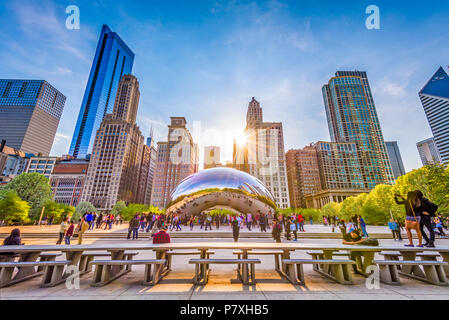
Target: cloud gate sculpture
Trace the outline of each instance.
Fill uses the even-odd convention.
[[[260,210],[263,213],[275,212],[276,208],[273,196],[260,180],[244,172],[229,168],[214,168],[201,171],[188,177],[181,182],[173,191],[170,198],[170,202],[167,207],[167,212],[180,214],[197,215],[203,212],[216,208],[227,208],[242,213],[255,213]]]

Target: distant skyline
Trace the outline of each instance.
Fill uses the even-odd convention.
[[[18,0],[0,2],[0,78],[47,80],[68,98],[51,154],[57,156],[68,153],[102,25],[107,23],[135,53],[133,72],[140,82],[141,97],[137,122],[146,137],[154,127],[156,141],[164,141],[171,116],[185,116],[191,129],[194,121],[202,121],[201,147],[215,145],[221,148],[221,163],[232,159],[233,138],[239,136],[245,127],[247,106],[253,96],[261,103],[265,121],[284,122],[285,150],[302,148],[312,142],[330,140],[321,89],[338,70],[358,70],[367,71],[385,141],[398,141],[406,172],[422,166],[415,144],[432,136],[418,93],[441,65],[446,69],[449,62],[449,22],[447,18],[449,2],[445,0],[428,2],[422,1],[322,1],[318,4],[314,1],[124,1],[88,0],[57,1]],[[381,30],[366,30],[365,25],[365,8],[375,3],[381,11]],[[67,30],[65,8],[72,3],[80,7],[81,30]]]

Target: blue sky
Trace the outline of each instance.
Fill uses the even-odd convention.
[[[368,74],[385,139],[398,141],[407,171],[421,166],[415,143],[432,135],[417,94],[440,65],[449,66],[449,1],[280,1],[226,1],[188,0],[180,1],[100,0],[94,1],[0,0],[0,78],[45,79],[68,97],[52,151],[54,155],[67,154],[102,24],[108,24],[129,46],[136,54],[133,72],[140,81],[141,97],[138,118],[138,124],[146,136],[153,125],[156,140],[166,139],[169,116],[185,116],[190,124],[194,121],[201,121],[201,134],[195,134],[202,145],[221,145],[223,161],[232,158],[232,138],[242,131],[245,125],[247,105],[253,96],[261,102],[266,121],[283,121],[286,150],[303,147],[312,142],[329,139],[321,88],[337,70],[365,70]],[[366,6],[376,4],[381,11],[381,30],[369,30],[365,28]],[[72,4],[78,5],[81,13],[81,30],[67,30],[65,8]]]

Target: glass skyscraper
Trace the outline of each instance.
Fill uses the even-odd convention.
[[[429,124],[433,133],[437,149],[443,163],[449,163],[449,76],[448,71],[440,67],[438,70],[420,92],[419,96],[423,105]]]
[[[70,148],[69,154],[77,158],[84,158],[91,153],[96,134],[106,114],[111,113],[113,109],[116,94],[119,82],[123,75],[131,74],[135,55],[116,33],[112,32],[108,26],[103,25],[99,41],[82,103]]]
[[[331,138],[333,142],[351,142],[355,143],[362,173],[364,188],[368,189],[372,189],[379,184],[394,184],[394,179],[393,174],[381,128],[379,122],[375,106],[366,72],[354,71],[338,71],[334,77],[330,79],[329,83],[323,87],[323,93],[328,124]]]
[[[48,156],[51,150],[62,113],[65,105],[66,97],[47,82],[43,80],[16,80],[0,79],[0,140],[6,140],[6,145],[12,148],[31,154]]]
[[[388,154],[393,172],[395,179],[399,178],[401,176],[406,174],[402,159],[398,145],[397,141],[387,141],[386,144]]]

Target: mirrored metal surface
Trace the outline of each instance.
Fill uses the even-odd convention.
[[[214,168],[199,172],[184,179],[175,189],[171,195],[167,211],[171,212],[184,210],[184,213],[195,214],[207,209],[218,205],[233,208],[241,212],[268,211],[272,211],[276,209],[274,199],[271,193],[260,180],[244,172],[229,168]]]

